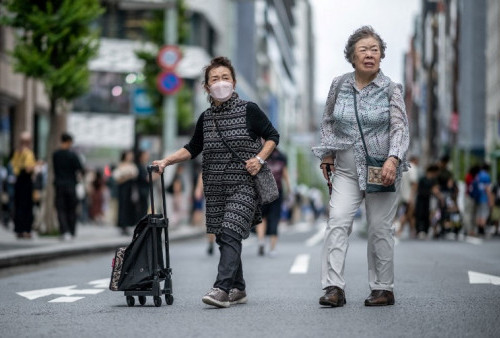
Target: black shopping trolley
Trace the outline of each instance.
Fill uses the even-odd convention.
[[[117,248],[113,262],[113,267],[110,285],[110,289],[114,291],[125,291],[127,306],[135,306],[135,295],[141,305],[145,305],[147,296],[152,296],[156,308],[162,305],[161,295],[165,295],[167,305],[173,304],[172,285],[169,251],[168,222],[166,206],[164,181],[163,172],[161,176],[161,189],[163,209],[162,215],[155,213],[152,172],[159,171],[158,166],[149,165],[147,169],[149,177],[149,182],[151,206],[151,213],[144,216],[136,225],[131,243],[126,247]],[[162,235],[164,231],[164,254],[163,253]],[[161,282],[165,282],[162,289]]]

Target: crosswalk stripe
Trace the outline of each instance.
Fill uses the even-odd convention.
[[[290,270],[290,274],[303,274],[307,273],[309,264],[310,256],[309,254],[301,254],[296,257],[294,262]]]

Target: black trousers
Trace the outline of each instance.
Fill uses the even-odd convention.
[[[241,259],[242,245],[242,237],[237,233],[229,229],[224,229],[221,234],[216,235],[216,241],[219,246],[220,254],[220,258],[218,268],[218,274],[213,288],[218,288],[228,293],[233,288],[237,288],[240,290],[245,290],[245,282],[243,276],[243,272]]]
[[[73,236],[75,235],[76,227],[76,221],[77,217],[76,212],[78,201],[77,199],[75,186],[56,186],[55,189],[56,195],[55,202],[61,235],[68,232]]]

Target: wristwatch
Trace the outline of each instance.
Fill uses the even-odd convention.
[[[255,156],[258,160],[261,165],[263,165],[267,162],[261,158],[262,157],[256,156]]]

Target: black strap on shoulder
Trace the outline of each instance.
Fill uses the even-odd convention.
[[[368,153],[361,125],[357,108],[356,90],[354,90],[354,106],[356,119],[358,127],[360,132],[363,145],[366,154],[368,157]]]

